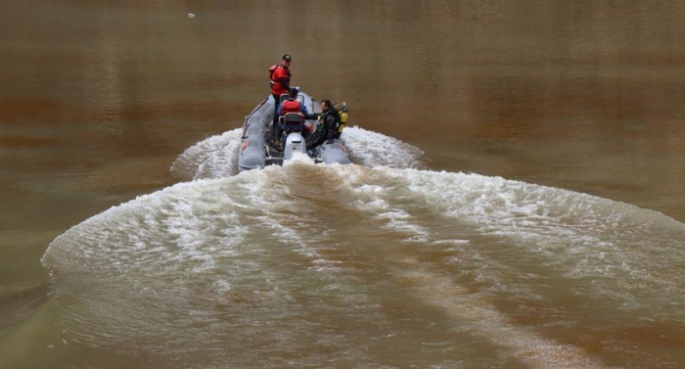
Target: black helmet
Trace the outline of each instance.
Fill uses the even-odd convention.
[[[296,97],[299,92],[297,88],[290,88],[288,92],[289,96],[292,97]]]
[[[284,60],[290,62],[292,58],[291,57],[289,54],[285,54],[284,56],[283,54],[282,60]]]

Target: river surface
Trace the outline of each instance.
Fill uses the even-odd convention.
[[[685,21],[685,3],[674,1],[287,1],[19,0],[0,3],[0,368],[617,368],[685,368]],[[351,123],[343,135],[354,165],[326,167],[300,158],[285,166],[237,174],[237,156],[242,120],[268,93],[267,69],[285,53],[292,54],[293,83],[316,98],[348,102]]]

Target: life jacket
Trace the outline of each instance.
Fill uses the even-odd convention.
[[[274,83],[273,78],[273,74],[277,68],[283,66],[280,64],[275,64],[268,68],[269,73],[269,77],[272,81],[272,83]]]
[[[276,94],[287,93],[287,90],[281,84],[279,80],[274,80],[274,75],[277,69],[281,68],[282,69],[286,69],[286,79],[290,82],[291,75],[290,71],[284,65],[280,64],[275,64],[268,68],[269,74],[270,82],[272,93]]]
[[[287,113],[299,113],[301,112],[300,107],[301,104],[299,100],[295,99],[288,99],[283,102],[281,106],[281,115],[285,115]]]

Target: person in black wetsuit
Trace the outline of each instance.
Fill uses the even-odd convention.
[[[330,100],[321,100],[321,106],[322,110],[321,121],[317,127],[316,131],[306,139],[306,146],[307,150],[311,150],[327,141],[330,143],[335,139],[340,137],[341,133],[339,129],[341,122],[338,110],[336,110]]]

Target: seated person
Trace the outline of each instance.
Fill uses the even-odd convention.
[[[310,115],[305,105],[300,102],[297,98],[299,91],[295,88],[290,88],[287,100],[283,101],[279,106],[277,110],[279,116],[283,116],[287,113],[300,113],[304,116],[310,116]]]
[[[306,146],[307,150],[311,150],[322,144],[328,140],[330,144],[334,139],[339,138],[341,134],[340,130],[341,122],[339,112],[333,105],[330,100],[321,100],[321,106],[323,113],[321,116],[321,121],[317,128],[316,132],[306,138]]]
[[[283,116],[288,113],[297,113],[303,117],[303,119],[309,119],[314,118],[317,116],[309,113],[305,105],[300,102],[297,98],[299,91],[295,88],[290,88],[288,94],[287,100],[283,101],[280,105],[277,110],[279,116]],[[280,125],[276,125],[276,136],[274,137],[280,138],[282,131],[282,127]],[[308,126],[307,129],[303,130],[303,136],[307,135],[312,126]]]

